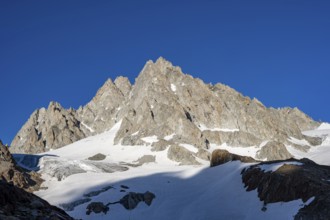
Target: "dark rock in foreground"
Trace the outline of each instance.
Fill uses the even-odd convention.
[[[4,181],[0,181],[0,219],[8,219],[31,220],[35,220],[39,219],[46,220],[69,220],[73,219],[62,210],[54,206],[52,206],[47,202],[31,193],[25,191],[15,186]]]
[[[272,161],[270,162],[260,162],[252,165],[242,171],[242,180],[245,185],[247,191],[257,190],[259,199],[264,202],[265,206],[261,210],[267,211],[266,205],[269,203],[283,202],[287,202],[300,199],[304,202],[311,201],[301,208],[295,216],[295,220],[330,220],[330,167],[319,165],[308,159],[305,158],[300,160],[294,159]],[[238,160],[242,162],[258,162],[251,158],[232,154],[225,150],[215,150],[212,154],[211,163],[211,167],[220,165],[232,161]]]
[[[247,169],[242,171],[242,179],[248,191],[257,189],[259,198],[265,203],[286,202],[294,200],[301,199],[305,202],[313,197],[314,197],[313,201],[301,209],[295,217],[296,220],[318,219],[330,219],[330,181],[330,167],[319,165],[307,159],[297,160],[292,159],[288,160],[268,162],[264,162],[251,166]],[[262,169],[262,166],[277,166],[282,165],[274,171],[266,171]]]
[[[22,188],[28,191],[33,191],[38,189],[43,180],[40,177],[40,175],[32,171],[30,172],[17,165],[7,146],[4,146],[0,139],[0,180],[10,183],[20,188]]]
[[[4,146],[0,140],[0,219],[35,220],[39,219],[46,220],[66,220],[73,219],[62,210],[54,206],[52,206],[44,200],[29,192],[38,189],[42,181],[38,174],[33,172],[28,173],[28,171],[18,166],[9,151],[7,146]]]

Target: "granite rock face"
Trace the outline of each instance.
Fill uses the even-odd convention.
[[[82,124],[81,128],[87,136],[98,133],[100,133],[110,128],[117,122],[121,119],[120,111],[124,105],[124,103],[129,94],[131,90],[131,85],[127,77],[118,77],[114,82],[109,78],[105,83],[97,92],[95,96],[88,104],[83,107],[80,107],[77,112],[77,117]]]
[[[276,141],[269,141],[264,145],[258,153],[257,156],[258,159],[263,160],[271,161],[275,160],[286,159],[293,157],[292,156],[288,151],[283,143]]]
[[[200,153],[189,152],[191,160],[187,164],[196,164],[195,157],[204,158],[210,157],[204,153],[212,144],[219,145],[225,143],[232,146],[259,146],[265,141],[273,141],[284,144],[289,143],[288,138],[293,137],[300,140],[305,138],[301,131],[316,128],[319,124],[298,109],[285,108],[281,109],[266,108],[260,101],[244,96],[230,87],[219,83],[215,85],[205,84],[202,80],[183,73],[180,67],[174,66],[164,58],[159,58],[156,62],[148,61],[136,79],[133,86],[126,77],[118,77],[114,82],[110,79],[99,89],[95,97],[86,105],[76,110],[71,109],[67,110],[52,102],[49,108],[36,110],[14,139],[12,143],[14,152],[36,153],[63,146],[85,137],[99,133],[111,128],[114,124],[121,121],[121,125],[114,140],[115,144],[132,145],[152,145],[154,150],[164,150],[172,146],[168,155],[175,160],[179,158],[188,159],[187,152],[180,144],[188,144],[197,148]],[[282,149],[278,152],[274,148],[266,147],[259,155],[264,158],[285,159],[291,156]],[[157,142],[147,142],[144,137],[157,136]],[[307,148],[319,142],[315,139],[306,139],[310,144]],[[306,146],[296,145],[296,149],[306,150]],[[172,155],[173,150],[177,155]]]
[[[33,113],[15,137],[11,144],[11,152],[18,153],[38,153],[61,147],[74,142],[81,139],[85,137],[85,133],[80,129],[81,125],[77,118],[76,111],[73,109],[65,109],[58,103],[51,101],[47,109],[43,108],[37,110],[33,112]]]

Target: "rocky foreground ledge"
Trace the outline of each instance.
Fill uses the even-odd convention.
[[[38,219],[49,220],[69,220],[73,219],[62,210],[56,207],[51,205],[47,202],[31,193],[27,192],[24,190],[6,182],[2,180],[0,182],[0,219],[21,220],[34,220]]]
[[[264,203],[263,211],[267,211],[267,204],[279,202],[287,202],[300,199],[305,202],[308,201],[312,201],[301,208],[294,218],[296,220],[308,220],[313,219],[322,220],[326,220],[330,219],[330,167],[319,165],[308,159],[304,158],[300,160],[292,159],[267,162],[259,162],[253,159],[253,158],[232,154],[225,150],[215,150],[212,154],[211,163],[211,167],[220,165],[230,161],[238,160],[247,163],[253,163],[249,167],[242,170],[242,180],[245,185],[247,191],[256,190],[258,191],[258,196]]]
[[[0,140],[0,219],[17,220],[34,220],[38,219],[47,220],[69,220],[73,219],[62,210],[56,207],[51,205],[46,201],[42,199],[30,192],[31,191],[38,189],[42,181],[38,174],[33,172],[28,172],[17,165],[9,151],[7,146],[4,146]]]

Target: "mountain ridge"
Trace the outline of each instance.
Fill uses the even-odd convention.
[[[51,102],[47,110],[43,108],[36,110],[15,137],[12,143],[12,152],[29,153],[38,153],[64,146],[86,137],[104,132],[120,120],[123,121],[115,139],[115,144],[132,145],[151,144],[156,152],[170,145],[170,152],[177,154],[184,154],[188,157],[189,152],[184,152],[183,148],[177,145],[187,144],[197,147],[198,152],[192,155],[204,159],[209,157],[208,149],[214,145],[220,145],[226,143],[232,146],[258,146],[266,149],[264,155],[258,159],[266,159],[271,156],[275,159],[288,159],[290,155],[285,148],[275,146],[276,150],[268,150],[268,145],[261,146],[264,141],[274,141],[279,144],[290,144],[303,151],[314,145],[320,144],[321,139],[304,136],[301,131],[314,129],[320,124],[296,108],[283,108],[279,109],[267,108],[256,98],[252,99],[223,84],[205,84],[202,80],[183,73],[180,67],[174,66],[168,61],[161,57],[155,62],[148,60],[132,86],[127,77],[118,76],[114,81],[108,79],[90,102],[76,110],[72,109],[65,109],[55,102]],[[307,139],[307,145],[299,145],[292,143],[288,140],[291,136],[300,140]],[[152,143],[144,142],[142,138],[156,135],[158,141]],[[174,134],[171,139],[166,140],[166,137]]]

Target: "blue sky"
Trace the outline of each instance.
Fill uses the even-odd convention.
[[[120,75],[128,76],[132,83],[147,60],[154,60],[161,56],[182,67],[183,71],[210,83],[220,82],[228,85],[248,96],[257,98],[267,106],[279,107],[290,106],[299,108],[316,120],[330,121],[330,1],[278,0],[241,0],[213,1],[133,0],[86,1],[82,0],[60,1],[0,1],[0,99],[1,103],[0,124],[0,138],[5,143],[9,143],[34,110],[41,107],[47,107],[51,100],[60,102],[63,106],[76,108],[87,103],[107,78],[115,78]]]

